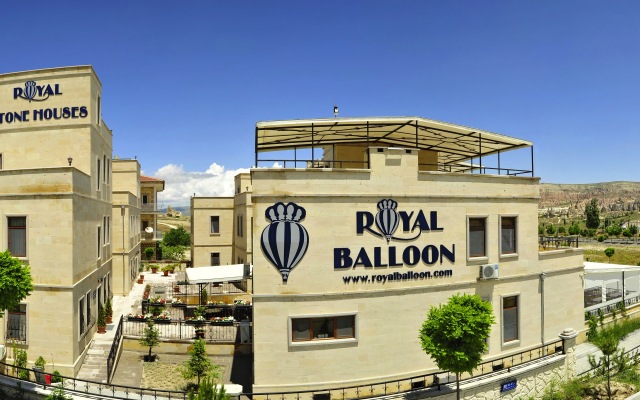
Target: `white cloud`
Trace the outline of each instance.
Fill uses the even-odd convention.
[[[157,195],[161,206],[166,207],[170,205],[174,207],[179,206],[188,206],[194,193],[198,196],[234,196],[234,176],[240,173],[249,172],[249,168],[243,168],[235,170],[225,170],[224,166],[212,163],[206,171],[202,172],[196,171],[185,171],[182,165],[169,164],[160,168],[150,176],[165,180],[165,189]]]

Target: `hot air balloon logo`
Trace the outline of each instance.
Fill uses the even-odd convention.
[[[37,93],[36,82],[34,81],[27,81],[25,84],[24,94],[24,98],[30,101],[34,98]]]
[[[281,275],[284,283],[287,282],[290,272],[301,260],[304,256],[307,250],[309,242],[308,234],[305,228],[299,223],[306,217],[306,212],[304,208],[292,202],[286,204],[279,202],[266,209],[265,215],[271,222],[263,231],[261,237],[261,247],[268,260],[277,268]]]
[[[400,219],[396,210],[398,203],[391,199],[383,199],[377,203],[378,211],[375,218],[376,225],[387,241],[388,244],[399,225]]]

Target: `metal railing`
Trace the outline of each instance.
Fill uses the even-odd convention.
[[[340,387],[327,389],[271,393],[241,393],[253,400],[287,399],[306,400],[333,399],[359,399],[382,395],[394,394],[432,388],[440,390],[441,385],[455,381],[455,375],[444,371],[409,378],[362,385]],[[119,399],[150,399],[187,399],[187,393],[176,391],[149,389],[124,386],[90,381],[68,377],[62,377],[63,386],[66,391],[104,396]],[[515,354],[486,361],[482,363],[470,374],[466,373],[461,375],[461,382],[504,370],[509,371],[513,368],[534,361],[560,354],[564,354],[564,342],[560,340]],[[31,377],[33,371],[0,362],[0,374],[18,379],[18,372],[25,369],[29,374],[29,381],[34,382]]]
[[[441,390],[441,384],[455,382],[455,374],[445,371],[415,377],[363,385],[314,390],[273,393],[242,393],[254,400],[283,400],[287,399],[304,400],[336,400],[359,399],[427,389]],[[462,374],[460,378],[461,383],[466,380],[473,379],[503,370],[510,371],[514,367],[558,354],[564,354],[564,343],[561,339],[548,344],[515,354],[483,362],[471,374],[467,373]]]
[[[575,236],[556,236],[552,237],[546,236],[539,236],[539,245],[545,250],[549,247],[554,247],[557,249],[563,247],[572,247],[579,248],[579,236]]]
[[[158,329],[160,338],[166,339],[189,340],[197,338],[196,330],[200,330],[204,331],[204,339],[211,342],[236,343],[240,343],[239,330],[240,324],[236,322],[229,324],[219,324],[215,325],[208,321],[201,323],[192,323],[182,320],[173,320],[167,321],[155,320],[154,327]],[[141,320],[128,320],[123,322],[123,334],[126,336],[133,336],[140,337],[144,335],[144,330],[147,326],[147,321]]]
[[[637,365],[640,361],[640,346],[637,346],[628,351],[624,352],[624,355],[629,357],[632,365]],[[577,376],[582,379],[587,379],[592,377],[596,375],[598,371],[602,366],[599,361],[597,366],[595,367],[583,372],[578,373]],[[615,363],[611,363],[611,368],[615,368]]]
[[[622,311],[622,300],[617,302],[611,303],[591,310],[585,311],[585,320],[587,320],[592,316],[606,315],[611,313],[615,310],[618,311]],[[640,295],[636,295],[636,296],[625,298],[624,301],[625,308],[636,304],[640,303]]]
[[[115,367],[117,364],[117,360],[119,356],[119,350],[123,335],[123,316],[121,316],[117,327],[115,333],[113,342],[107,359],[107,382],[110,383],[112,378],[115,371]]]
[[[62,386],[66,392],[97,396],[118,399],[131,399],[176,400],[180,399],[185,400],[189,397],[186,392],[143,388],[118,385],[85,380],[71,377],[61,376],[62,383],[51,383],[53,375],[48,373],[42,373],[42,379],[33,371],[27,368],[23,368],[0,362],[0,375],[23,381],[33,382],[51,388],[58,385]],[[29,379],[23,379],[19,376],[21,371]]]

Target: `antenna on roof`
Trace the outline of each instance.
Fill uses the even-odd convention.
[[[334,115],[334,118],[337,118],[339,110],[337,105],[334,103],[333,111]]]

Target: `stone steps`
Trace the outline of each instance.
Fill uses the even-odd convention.
[[[79,379],[107,383],[107,360],[113,341],[107,340],[94,339],[91,343],[77,377]]]

